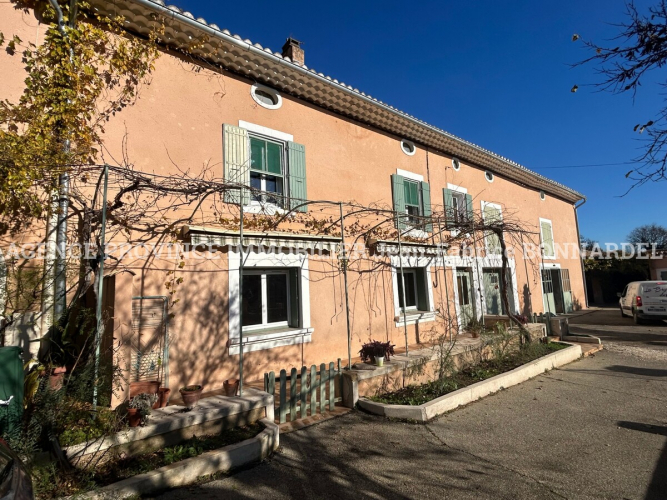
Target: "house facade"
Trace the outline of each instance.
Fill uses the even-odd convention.
[[[125,16],[130,33],[146,34],[157,18],[165,22],[167,44],[148,85],[141,88],[137,102],[111,121],[105,135],[106,158],[129,158],[134,170],[166,178],[206,168],[214,181],[236,186],[225,193],[222,213],[193,218],[180,227],[177,255],[142,258],[135,254],[110,264],[104,287],[107,336],[119,346],[116,356],[127,377],[156,376],[173,388],[200,382],[208,389],[219,389],[225,379],[238,377],[242,349],[245,381],[259,381],[267,371],[346,359],[370,339],[387,340],[399,346],[429,342],[435,334],[459,334],[471,320],[508,314],[500,293],[506,281],[511,313],[528,315],[541,312],[564,313],[586,307],[583,271],[578,249],[577,207],[585,197],[512,161],[414,118],[348,85],[307,67],[300,43],[290,38],[279,52],[254,44],[158,0],[90,1],[95,9]],[[46,27],[33,14],[3,3],[0,7],[0,31],[38,42]],[[520,228],[503,240],[512,252],[503,278],[499,237],[492,232],[457,228],[460,220],[507,221]],[[24,75],[19,58],[0,57],[2,98],[16,98],[21,91]],[[203,40],[196,60],[177,51],[194,39]],[[285,214],[285,223],[268,232],[260,221]],[[239,249],[241,211],[244,223],[243,247]],[[138,338],[157,338],[153,344]]]

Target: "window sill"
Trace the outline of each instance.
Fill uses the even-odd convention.
[[[430,322],[435,320],[436,315],[435,311],[411,311],[406,311],[405,316],[405,325],[412,325],[418,323]],[[404,326],[403,316],[402,312],[400,312],[394,317],[396,327]]]
[[[298,345],[311,342],[312,338],[313,328],[303,328],[281,327],[279,328],[269,328],[262,330],[254,330],[251,332],[245,332],[243,336],[243,347],[244,353],[249,352],[262,350],[285,346]],[[240,348],[239,337],[229,339],[229,355],[237,355],[240,353]]]
[[[287,210],[279,206],[272,203],[264,203],[255,201],[251,201],[249,205],[245,205],[243,208],[244,212],[250,214],[261,214],[272,215],[279,214],[283,215],[287,213]]]

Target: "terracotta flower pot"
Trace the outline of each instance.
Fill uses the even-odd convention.
[[[183,388],[179,389],[184,404],[189,410],[195,407],[200,399],[203,388],[201,385],[191,385]]]
[[[127,412],[128,422],[130,427],[136,427],[140,425],[142,418],[141,414],[137,408],[128,408]]]
[[[62,388],[64,376],[66,372],[66,367],[56,367],[53,368],[49,377],[49,388],[53,390],[58,390]]]
[[[161,387],[158,391],[158,400],[154,406],[154,409],[166,407],[168,403],[170,392],[170,388],[165,387]]]
[[[239,386],[239,379],[228,379],[223,382],[223,389],[225,396],[232,397],[236,396],[238,392]]]

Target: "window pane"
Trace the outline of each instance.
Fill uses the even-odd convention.
[[[267,172],[273,173],[281,175],[282,173],[282,147],[278,144],[270,142],[267,142]]]
[[[416,307],[417,303],[417,299],[415,287],[415,277],[414,272],[410,272],[404,271],[405,291],[405,300],[408,308],[412,307]],[[402,309],[403,305],[403,289],[400,271],[397,273],[398,285],[399,301],[399,305]]]
[[[261,275],[243,275],[243,281],[242,304],[242,326],[258,325],[262,323],[262,310],[261,287]]]
[[[252,189],[261,190],[261,175],[256,173],[250,173],[250,185]],[[256,201],[261,201],[261,194],[256,192],[252,192],[252,199]]]
[[[278,195],[283,195],[283,182],[282,178],[278,177],[270,176],[266,176],[265,181],[265,191],[268,193],[275,193]],[[283,205],[283,201],[282,196],[266,196],[266,201],[281,206]]]
[[[287,278],[287,274],[267,274],[267,319],[268,323],[283,322],[288,320],[288,301]]]
[[[265,156],[266,142],[255,138],[250,137],[251,147],[251,168],[257,170],[266,170],[264,158]]]
[[[419,197],[418,186],[416,182],[404,181],[404,187],[405,201],[406,205],[419,206]]]
[[[408,215],[409,215],[408,219],[408,223],[412,225],[416,225],[420,224],[420,211],[418,207],[408,206],[406,210]]]

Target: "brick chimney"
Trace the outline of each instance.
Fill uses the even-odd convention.
[[[301,47],[301,42],[290,37],[286,41],[282,48],[282,57],[289,57],[295,64],[303,65],[305,60],[305,56],[304,51]]]

